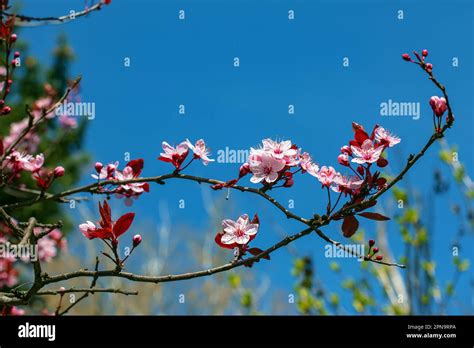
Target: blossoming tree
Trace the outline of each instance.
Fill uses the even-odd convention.
[[[137,282],[162,283],[208,276],[240,267],[250,267],[263,259],[268,260],[275,251],[299,239],[314,233],[326,242],[353,254],[341,241],[329,237],[323,230],[328,225],[341,225],[341,238],[350,238],[356,234],[363,219],[382,221],[391,219],[374,211],[379,199],[399,182],[437,140],[442,138],[455,121],[445,87],[433,76],[433,65],[427,61],[428,51],[414,52],[414,58],[407,54],[402,55],[403,60],[415,64],[440,91],[440,96],[434,96],[428,101],[433,111],[433,126],[426,125],[427,143],[418,153],[410,155],[400,173],[390,180],[384,174],[384,169],[388,164],[386,153],[399,144],[402,139],[380,125],[373,125],[370,129],[352,122],[353,138],[348,140],[341,139],[341,152],[330,165],[320,163],[291,140],[278,141],[265,138],[260,145],[251,148],[248,162],[236,169],[236,177],[223,180],[186,174],[186,168],[199,162],[206,166],[213,164],[212,156],[203,138],[194,142],[186,139],[174,146],[164,141],[156,159],[163,162],[163,170],[170,169],[168,173],[145,176],[145,159],[133,159],[121,168],[118,163],[112,161],[108,164],[96,163],[88,185],[57,190],[55,184],[67,178],[69,173],[61,162],[52,163],[46,154],[37,151],[45,134],[40,131],[42,126],[53,122],[56,110],[64,102],[76,97],[80,78],[68,85],[61,97],[51,86],[46,86],[44,95],[25,109],[26,117],[18,123],[8,122],[12,111],[9,95],[14,82],[13,76],[21,53],[14,51],[17,38],[15,26],[37,23],[61,23],[70,20],[70,16],[39,18],[16,15],[10,12],[7,0],[2,0],[0,37],[6,56],[3,60],[0,107],[2,128],[10,125],[10,133],[0,139],[0,189],[27,192],[31,197],[0,205],[3,241],[19,246],[31,246],[38,249],[40,257],[34,260],[0,259],[0,285],[4,290],[0,295],[0,303],[5,314],[15,314],[20,312],[19,306],[26,305],[38,296],[55,294],[61,297],[66,293],[75,292],[85,294],[103,292],[130,294],[127,290],[97,287],[98,278],[118,277]],[[229,262],[206,269],[166,275],[144,275],[131,273],[126,270],[127,260],[146,238],[133,232],[133,222],[138,218],[133,211],[117,217],[107,201],[122,198],[131,211],[134,202],[144,194],[153,194],[153,185],[162,185],[171,180],[183,180],[206,184],[213,190],[237,190],[260,198],[269,202],[287,218],[295,220],[302,224],[302,229],[264,248],[258,240],[259,234],[265,233],[265,222],[260,220],[257,212],[242,211],[239,216],[223,220],[221,229],[215,233],[215,244],[229,251]],[[45,274],[41,264],[51,260],[52,250],[66,243],[60,231],[62,223],[41,221],[33,214],[26,218],[20,218],[20,210],[48,203],[61,204],[81,199],[80,193],[104,197],[98,205],[97,221],[84,221],[75,230],[89,240],[98,239],[104,244],[104,251],[96,258],[95,270],[79,269],[57,274]],[[275,190],[290,190],[301,175],[314,176],[314,186],[327,192],[326,209],[306,218],[288,210],[270,194]],[[365,255],[353,255],[366,262],[376,263],[378,267],[406,267],[394,260],[386,259],[374,240],[367,240],[369,252]],[[17,264],[28,260],[33,270],[33,278],[27,289],[16,289]],[[89,288],[67,288],[68,281],[77,278],[92,278]],[[75,15],[75,19],[110,4],[109,0],[102,0]],[[63,114],[58,121],[66,127],[73,127],[75,120]],[[126,255],[120,255],[124,243],[132,247]]]

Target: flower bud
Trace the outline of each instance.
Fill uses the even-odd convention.
[[[57,178],[62,177],[64,175],[65,171],[64,167],[60,166],[57,166],[54,170],[54,176]]]
[[[340,154],[337,159],[338,159],[339,164],[344,165],[342,166],[347,166],[348,168],[349,164],[349,160],[348,155],[343,153],[344,154]]]
[[[250,167],[248,163],[245,163],[240,167],[239,172],[239,178],[241,178],[250,173]]]
[[[431,63],[427,63],[425,66],[425,70],[430,73],[432,72],[433,66]]]
[[[103,167],[103,164],[100,162],[96,162],[95,165],[95,170],[98,172],[96,173],[100,173]]]
[[[369,246],[371,247],[375,245],[375,240],[371,239],[368,241]]]
[[[362,176],[364,175],[365,171],[364,167],[361,165],[360,164],[357,168],[357,172]]]
[[[377,255],[376,258],[377,261],[382,261],[383,260],[383,256],[381,255]]]
[[[134,248],[138,246],[141,243],[142,239],[141,235],[138,234],[133,237],[133,246]]]
[[[18,51],[17,50],[14,54],[14,58],[19,58],[20,56],[20,52]]]
[[[422,51],[422,56],[424,57],[428,56],[428,50],[424,49]]]
[[[412,61],[412,60],[409,54],[405,53],[403,54],[402,55],[402,59],[406,61]]]
[[[12,109],[11,108],[10,106],[4,106],[1,111],[2,115],[6,115],[10,113]]]
[[[10,37],[10,41],[13,43],[14,42],[16,42],[17,38],[17,34],[12,34]]]
[[[382,168],[388,165],[388,161],[384,158],[380,157],[377,161],[378,162],[376,162],[378,166]]]
[[[378,247],[374,247],[373,249],[373,253],[375,254],[378,253],[379,249]]]
[[[342,147],[341,148],[340,150],[342,154],[345,154],[350,156],[351,154],[352,156],[352,151],[350,146],[346,145]]]

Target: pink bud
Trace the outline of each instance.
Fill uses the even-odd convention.
[[[14,42],[16,42],[17,38],[17,34],[12,34],[10,37],[10,41],[13,43]]]
[[[428,51],[425,49],[423,49],[422,52],[422,56],[424,57],[428,56]]]
[[[16,58],[19,58],[20,56],[20,52],[16,51],[14,54],[15,59]]]
[[[381,255],[377,255],[376,258],[377,261],[382,261],[383,260],[383,256]]]
[[[61,177],[64,175],[65,171],[64,167],[60,166],[57,166],[54,170],[54,175],[56,178]]]
[[[8,81],[7,79],[7,85],[10,86],[13,84],[13,80],[9,79]]]
[[[338,156],[338,160],[339,164],[343,165],[344,166],[349,166],[349,159],[347,154],[341,154]]]
[[[351,146],[346,145],[342,147],[341,148],[340,150],[342,154],[352,155],[352,151],[350,147]]]
[[[133,246],[134,248],[138,246],[141,243],[142,239],[141,235],[138,234],[133,237]]]
[[[406,61],[412,61],[412,60],[409,54],[405,53],[403,54],[402,55],[402,59]]]
[[[2,114],[5,115],[9,114],[11,111],[12,110],[10,106],[4,106],[1,111]]]
[[[103,167],[103,164],[99,162],[96,162],[95,165],[95,170],[98,172],[96,173],[100,173]]]
[[[429,101],[429,103],[431,107],[436,115],[437,116],[442,116],[447,109],[447,104],[446,99],[442,97],[442,98],[436,96],[432,96]]]
[[[375,245],[375,240],[371,239],[368,241],[369,246],[371,247]]]
[[[250,173],[250,167],[248,163],[245,163],[240,167],[239,172],[239,178],[241,178],[249,173]]]
[[[376,252],[377,254],[379,250],[378,247],[374,247],[373,250],[374,255]]]

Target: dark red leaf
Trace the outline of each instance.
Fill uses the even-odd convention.
[[[365,212],[357,214],[368,219],[379,221],[386,221],[391,219],[387,217],[378,213],[372,212]]]
[[[358,130],[355,131],[355,140],[361,144],[366,140],[370,138],[369,137],[367,133],[363,130],[358,129]]]
[[[117,238],[121,235],[127,231],[132,223],[135,216],[135,213],[129,213],[122,215],[115,223],[113,229],[114,234]]]
[[[357,230],[359,226],[359,223],[357,219],[353,216],[348,216],[344,218],[342,226],[342,230],[344,237],[349,238],[353,235],[354,235]]]
[[[250,248],[249,250],[248,248],[248,252],[254,256],[256,256],[262,253],[263,251],[262,249],[256,248]],[[266,255],[261,258],[265,259],[270,260],[270,256],[268,255]]]

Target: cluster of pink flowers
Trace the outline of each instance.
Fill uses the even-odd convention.
[[[158,159],[165,162],[170,163],[176,168],[176,172],[184,169],[195,159],[201,159],[204,165],[208,165],[208,163],[214,161],[214,159],[209,158],[210,152],[205,143],[203,139],[198,139],[194,145],[188,139],[173,147],[163,140],[162,145],[163,153],[161,153]],[[184,167],[182,166],[187,157],[190,149],[194,153],[193,158]]]
[[[118,170],[119,163],[117,162],[109,164],[105,166],[98,161],[95,165],[95,169],[97,173],[90,176],[97,180],[109,180],[124,181],[138,179],[144,167],[144,159],[136,159],[127,163],[123,170]],[[145,192],[149,192],[150,187],[148,182],[143,182],[135,183],[131,182],[118,185],[117,187],[111,187],[114,185],[109,185],[110,187],[101,186],[100,188],[101,192],[109,194],[115,194],[117,198],[121,198],[125,197],[125,204],[130,207],[133,203],[132,199],[136,199]]]
[[[64,175],[65,171],[64,167],[58,166],[52,170],[43,167],[44,163],[44,157],[42,153],[34,156],[24,152],[12,151],[5,159],[4,167],[5,167],[11,170],[9,182],[20,177],[21,171],[32,172],[32,177],[36,182],[37,186],[43,191],[47,190],[55,179],[62,177]]]

